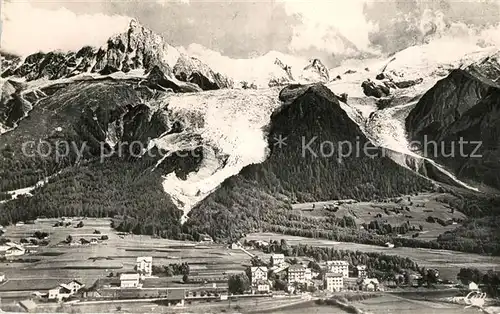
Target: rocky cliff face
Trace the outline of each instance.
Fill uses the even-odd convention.
[[[363,90],[363,92],[366,96],[379,98],[387,96],[390,94],[390,87],[387,86],[387,84],[381,85],[382,84],[377,84],[369,79],[363,82],[362,81],[361,87]]]
[[[167,75],[156,65],[148,74],[147,81],[148,86],[155,89],[159,89],[167,91],[180,92],[199,92],[203,90],[196,84],[188,82],[183,82],[171,77]]]
[[[308,80],[312,82],[319,82],[326,83],[330,81],[329,71],[328,70],[326,66],[318,59],[311,59],[308,65],[304,68],[302,76],[303,79]]]
[[[22,59],[18,56],[17,56],[0,51],[0,65],[1,77],[5,77],[9,76],[13,74],[12,71],[18,67],[22,61]]]
[[[232,88],[234,84],[231,79],[219,73],[214,71],[203,62],[196,58],[181,54],[176,63],[173,69],[173,72],[176,78],[181,81],[197,84],[202,90],[213,90],[225,88]]]
[[[7,80],[0,80],[0,128],[3,124],[3,128],[6,130],[12,128],[16,126],[18,121],[27,116],[28,112],[33,108],[32,103],[25,99],[21,93],[22,86],[11,81]]]
[[[500,188],[500,164],[499,160],[500,132],[499,126],[500,112],[500,90],[498,86],[496,74],[499,70],[497,59],[493,56],[463,69],[453,70],[449,76],[440,81],[422,97],[406,119],[406,128],[411,139],[421,142],[420,150],[429,157],[437,160],[457,174],[457,177],[480,185],[492,187],[496,189]],[[437,146],[433,144],[424,145],[431,141],[437,142]]]
[[[477,104],[488,92],[492,87],[475,78],[465,71],[458,69],[451,72],[448,77],[439,81],[432,89],[425,93],[416,106],[410,113],[406,121],[406,127],[411,138],[422,138],[426,135],[429,139],[438,139],[443,132],[466,112]]]

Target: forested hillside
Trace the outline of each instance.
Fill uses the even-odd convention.
[[[40,216],[52,217],[75,216],[100,217],[112,217],[116,216],[125,217],[123,226],[115,225],[116,228],[140,234],[147,234],[173,238],[182,238],[180,220],[182,213],[172,202],[171,198],[164,191],[162,187],[162,173],[174,171],[179,177],[183,177],[188,173],[195,170],[199,161],[195,158],[181,158],[174,155],[168,158],[155,169],[156,159],[127,159],[111,158],[103,163],[94,162],[69,168],[50,179],[48,184],[35,190],[32,197],[22,197],[0,205],[0,225],[35,219]],[[201,151],[197,151],[193,156],[202,156]]]

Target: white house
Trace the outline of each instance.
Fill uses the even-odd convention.
[[[326,261],[328,272],[333,273],[338,273],[342,274],[344,278],[350,277],[349,276],[349,263],[346,261],[341,260],[337,260],[333,261]]]
[[[394,244],[389,242],[386,242],[385,245],[387,248],[394,248]]]
[[[148,277],[152,276],[152,264],[153,264],[151,255],[147,257],[137,257],[136,262],[136,271],[140,274],[144,276]]]
[[[71,291],[72,295],[76,293],[85,286],[83,283],[77,280],[73,280],[69,282],[65,284],[63,284],[59,285]]]
[[[0,283],[6,280],[6,277],[4,273],[0,273]]]
[[[137,273],[124,273],[120,275],[120,287],[123,288],[134,288],[139,287],[139,283],[140,275]]]
[[[84,284],[76,280],[69,281],[71,282],[61,284],[58,286],[53,288],[48,291],[48,299],[50,300],[54,300],[61,301],[61,300],[69,297],[77,293],[80,289],[84,287]]]
[[[284,254],[273,254],[271,257],[271,266],[280,266],[284,264],[285,262],[285,258]]]
[[[264,266],[260,266],[256,267],[251,267],[251,283],[254,284],[255,284],[260,281],[267,281],[268,275],[268,268]]]
[[[380,285],[378,279],[374,278],[365,278],[362,283],[362,289],[365,291],[379,291],[380,289]]]
[[[25,248],[21,245],[13,242],[8,242],[4,244],[6,245],[0,246],[0,256],[10,257],[15,256],[21,256],[25,254],[26,252]]]
[[[343,290],[344,288],[344,283],[343,281],[344,277],[342,273],[326,273],[324,279],[325,290],[326,290],[330,292],[338,292]]]
[[[66,298],[68,298],[72,295],[71,290],[61,286],[58,286],[53,288],[48,291],[48,299],[51,300],[55,300],[60,301]]]
[[[471,281],[468,285],[469,292],[470,291],[478,291],[479,289],[478,285],[475,282]]]

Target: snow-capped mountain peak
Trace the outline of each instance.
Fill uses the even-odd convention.
[[[156,65],[166,70],[174,66],[180,55],[177,50],[164,41],[162,37],[141,24],[136,20],[132,20],[126,30],[110,37],[105,44],[98,48],[89,46],[85,46],[76,51],[62,52],[64,51],[40,52],[29,55],[23,60],[19,59],[3,68],[2,77],[14,76],[29,81],[45,78],[51,80],[67,78],[86,73],[110,74],[119,71],[127,73],[133,70],[144,73],[150,70]]]

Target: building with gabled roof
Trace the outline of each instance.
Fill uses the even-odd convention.
[[[0,246],[0,256],[10,257],[17,256],[21,256],[25,254],[26,253],[26,249],[22,245],[12,242],[8,242],[4,245]]]
[[[280,266],[284,264],[285,262],[285,258],[284,254],[273,254],[270,259],[271,265],[272,266]]]
[[[184,306],[184,302],[186,294],[186,290],[181,288],[179,289],[175,288],[171,288],[166,290],[166,297],[160,302],[168,306]]]
[[[254,266],[256,267],[251,267],[251,283],[254,284],[259,281],[268,279],[268,268],[265,266]]]
[[[47,296],[49,300],[55,300],[60,301],[69,297],[75,294],[81,289],[85,286],[83,283],[77,280],[72,280],[71,282],[59,284],[58,286],[48,290],[48,292]]]
[[[380,284],[377,278],[364,278],[362,284],[362,289],[365,291],[379,291],[380,289]]]
[[[48,290],[48,294],[47,296],[49,300],[52,300],[61,301],[70,297],[72,294],[70,289],[66,287],[60,285]]]
[[[79,290],[85,286],[83,283],[77,280],[73,280],[69,282],[64,284],[59,285],[71,291],[72,294],[74,294],[78,292]]]

